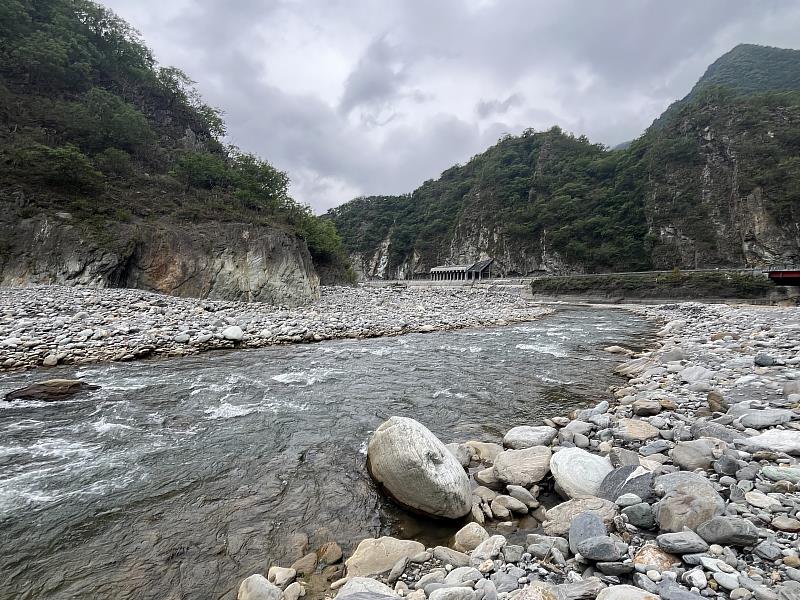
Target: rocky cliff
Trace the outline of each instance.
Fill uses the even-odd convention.
[[[295,235],[276,228],[238,223],[208,223],[189,226],[184,223],[106,222],[102,233],[75,220],[70,213],[60,212],[53,215],[40,215],[4,225],[0,231],[0,285],[46,284],[81,285],[100,287],[132,287],[179,296],[242,301],[254,301],[295,305],[319,298],[319,281],[305,243]]]
[[[508,136],[464,165],[456,165],[408,195],[357,199],[329,212],[364,277],[401,278],[424,276],[433,265],[462,263],[493,256],[501,274],[571,273],[707,267],[755,267],[800,263],[800,92],[800,52],[742,45],[716,62],[685,100],[673,105],[651,128],[625,148],[610,151],[582,137],[577,138],[554,128],[545,132],[526,131],[520,136]]]
[[[348,280],[346,254],[332,223],[320,219],[289,195],[289,177],[264,159],[225,144],[225,125],[218,110],[204,103],[187,75],[176,68],[160,65],[134,29],[110,10],[89,0],[56,0],[3,3],[0,31],[0,281],[3,285],[37,282],[136,287],[180,295],[296,304],[317,297],[320,276],[330,284]]]

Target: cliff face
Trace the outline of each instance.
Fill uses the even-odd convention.
[[[645,198],[645,211],[650,235],[653,240],[652,258],[655,268],[731,266],[759,267],[768,265],[797,264],[800,260],[800,198],[797,193],[797,177],[800,173],[796,159],[797,145],[793,140],[800,127],[800,105],[778,96],[760,103],[756,111],[752,101],[727,99],[712,94],[692,110],[686,110],[654,138],[653,148],[681,137],[693,150],[686,160],[669,162],[662,168],[652,168]]]
[[[234,223],[207,223],[191,226],[175,223],[105,223],[102,234],[75,222],[69,213],[58,213],[54,216],[39,215],[3,226],[0,253],[0,285],[43,284],[79,285],[102,287],[131,287],[180,296],[242,301],[255,301],[295,305],[319,298],[319,281],[305,243],[295,236],[275,228]]]

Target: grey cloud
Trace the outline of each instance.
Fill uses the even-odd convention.
[[[372,41],[355,67],[346,80],[344,92],[339,107],[342,113],[346,115],[359,106],[366,106],[374,108],[379,108],[398,96],[402,85],[406,79],[405,70],[398,54],[383,35]]]
[[[505,114],[511,107],[520,105],[522,102],[522,96],[516,93],[509,96],[504,100],[482,100],[477,103],[475,110],[479,117],[484,118],[494,115]]]
[[[455,0],[331,0],[317,3],[286,0],[176,0],[175,5],[153,0],[105,0],[139,30],[162,62],[183,68],[197,83],[208,102],[225,110],[230,142],[264,157],[289,173],[298,198],[321,210],[360,194],[408,192],[454,163],[464,162],[508,132],[517,134],[528,127],[545,130],[554,124],[610,145],[638,136],[670,102],[685,95],[710,62],[739,42],[797,46],[800,6],[792,0],[703,0],[597,0],[500,0],[478,4]],[[333,65],[337,79],[322,72],[325,85],[315,85],[315,64]],[[272,68],[289,63],[294,70]]]

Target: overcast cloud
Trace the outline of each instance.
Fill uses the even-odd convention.
[[[555,125],[609,146],[636,137],[674,100],[684,96],[713,60],[740,42],[798,48],[800,4],[793,0],[545,0],[104,0],[106,4],[140,30],[161,64],[178,66],[194,79],[207,102],[224,110],[230,143],[260,155],[291,175],[293,196],[321,212],[359,195],[408,193],[424,181],[484,150],[504,133],[516,134],[529,127],[543,130]]]

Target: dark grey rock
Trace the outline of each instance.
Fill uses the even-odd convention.
[[[754,553],[758,556],[769,561],[775,561],[783,557],[781,546],[770,540],[766,540],[758,544],[754,549]]]
[[[651,506],[646,503],[640,503],[622,509],[622,514],[626,515],[629,523],[641,529],[651,529],[654,527],[655,523],[653,512]]]
[[[726,475],[735,477],[738,471],[740,466],[738,461],[731,457],[726,455],[723,455],[713,463],[714,471],[721,475]]]
[[[627,549],[627,545],[619,543],[610,537],[605,535],[601,536],[592,537],[582,540],[577,547],[578,552],[586,559],[594,561],[611,562],[618,561],[624,556]]]
[[[655,500],[655,495],[653,491],[653,474],[640,466],[631,466],[617,468],[606,475],[601,484],[597,495],[602,498],[614,501],[623,494],[632,493],[637,495],[645,502]]]
[[[710,544],[714,544],[740,546],[748,546],[757,543],[758,539],[758,529],[749,521],[745,519],[737,517],[721,516],[717,516],[698,526],[696,531],[704,540]]]
[[[667,552],[681,555],[691,553],[705,552],[708,548],[709,544],[693,531],[689,530],[685,531],[661,534],[656,539],[659,548]]]
[[[578,545],[583,541],[590,538],[606,536],[608,532],[601,518],[593,513],[585,512],[578,515],[572,522],[569,529],[569,547],[573,554],[577,552]]]
[[[518,585],[517,577],[504,572],[496,572],[491,575],[490,579],[493,583],[498,593],[510,592],[517,589]]]
[[[760,353],[755,356],[754,361],[755,366],[765,367],[774,366],[776,362],[775,358],[765,353]]]

